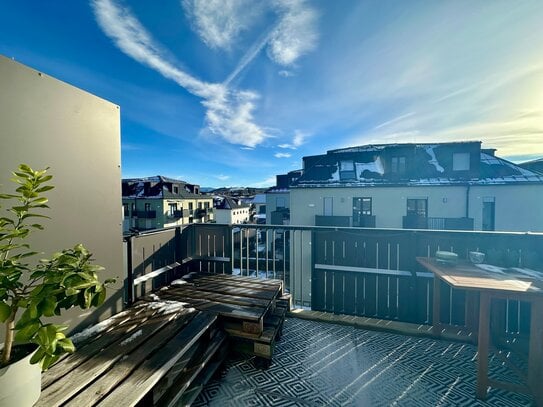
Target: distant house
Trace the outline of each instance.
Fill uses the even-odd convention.
[[[235,198],[219,196],[215,198],[214,206],[215,222],[223,224],[239,224],[248,223],[250,216],[250,205],[239,203]]]
[[[494,149],[481,149],[481,142],[456,142],[452,143],[369,145],[332,150],[322,155],[303,157],[303,174],[289,186],[290,220],[291,225],[355,226],[359,227],[447,229],[529,231],[543,231],[543,211],[540,206],[543,193],[543,175],[528,170],[496,156]]]
[[[543,174],[543,158],[533,160],[529,161],[518,164],[518,166],[519,166],[525,169]]]
[[[285,174],[276,175],[276,186],[269,189],[266,193],[266,223],[275,225],[290,224],[290,187],[296,184],[297,180],[302,176],[304,170],[295,170]]]
[[[213,197],[200,194],[198,185],[190,184],[183,181],[161,176],[154,177],[122,179],[122,199],[124,216],[123,229],[126,232],[130,230],[145,230],[175,226],[193,223],[208,222],[213,219]]]
[[[254,206],[254,217],[255,223],[260,224],[266,224],[266,194],[256,194],[252,201],[252,205]]]

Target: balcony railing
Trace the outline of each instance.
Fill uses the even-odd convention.
[[[473,218],[456,218],[434,217],[430,217],[410,215],[403,217],[403,228],[408,229],[419,229],[442,230],[474,230],[474,222]]]
[[[486,252],[486,262],[501,267],[521,267],[543,271],[543,234],[490,232],[388,229],[360,229],[356,228],[291,226],[195,224],[182,228],[175,228],[134,236],[127,238],[129,279],[140,278],[158,269],[174,264],[166,273],[146,287],[140,287],[139,294],[166,283],[172,278],[193,271],[198,271],[282,279],[295,307],[309,307],[314,310],[424,324],[432,322],[433,276],[418,265],[415,257],[431,257],[439,250],[453,251],[467,259],[469,250]],[[498,334],[522,336],[529,332],[530,309],[528,303],[504,299],[492,304],[501,311],[494,313],[492,325]],[[440,287],[441,293],[440,320],[444,323],[461,327],[467,325],[466,304],[470,299],[465,290],[453,289],[443,283]],[[129,289],[129,297],[137,294]]]
[[[150,210],[152,211],[135,211],[134,213],[135,217],[141,218],[152,219],[156,218],[156,211],[154,210]]]

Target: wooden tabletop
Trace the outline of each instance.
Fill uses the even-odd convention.
[[[417,262],[430,271],[434,273],[450,285],[456,288],[479,290],[488,290],[514,294],[523,293],[537,295],[543,295],[543,280],[536,273],[531,276],[522,272],[524,269],[509,269],[505,270],[497,267],[484,264],[478,265],[460,261],[455,265],[440,264],[433,258],[417,257]]]

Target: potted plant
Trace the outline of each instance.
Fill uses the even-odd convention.
[[[47,370],[64,352],[74,352],[74,345],[64,332],[68,326],[44,322],[45,318],[60,315],[62,311],[77,306],[85,309],[102,304],[106,296],[106,284],[114,280],[99,281],[97,274],[103,267],[92,264],[91,253],[80,244],[55,254],[50,259],[36,260],[37,252],[32,250],[27,240],[33,231],[43,230],[42,224],[36,221],[48,217],[38,212],[49,207],[44,193],[54,188],[49,182],[53,177],[47,174],[47,169],[36,171],[22,163],[13,174],[12,181],[18,184],[14,194],[0,194],[0,201],[8,201],[7,216],[0,216],[0,322],[5,324],[5,335],[0,362],[0,405],[20,406],[33,404],[39,396],[41,370]],[[17,388],[21,390],[22,396],[28,396],[27,400],[15,401],[6,391],[17,393]],[[38,380],[37,385],[26,383],[32,378]],[[34,345],[34,350],[26,350],[27,345]],[[21,353],[26,351],[28,355],[21,358]]]

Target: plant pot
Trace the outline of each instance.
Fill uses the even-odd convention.
[[[15,362],[5,367],[0,369],[0,407],[21,407],[32,406],[38,400],[41,390],[41,370],[39,364],[30,364],[30,360],[34,352],[31,352],[30,354]]]

